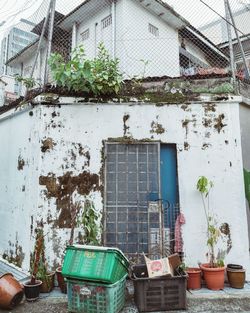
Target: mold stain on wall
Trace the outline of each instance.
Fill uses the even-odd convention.
[[[163,134],[165,132],[165,128],[162,126],[163,125],[157,122],[153,121],[152,120],[150,133],[161,134]]]
[[[7,261],[21,268],[25,255],[23,252],[22,246],[20,245],[19,244],[18,240],[16,239],[15,243],[13,243],[9,241],[9,249],[4,252],[2,257]],[[16,236],[17,238],[17,233]]]
[[[75,191],[80,195],[86,196],[95,191],[99,191],[99,175],[90,173],[86,171],[84,171],[75,177],[72,172],[68,172],[61,176],[56,177],[56,174],[50,173],[46,176],[39,176],[39,184],[46,187],[45,193],[46,199],[55,198],[56,200],[56,204],[59,215],[58,220],[55,221],[55,226],[58,226],[60,228],[71,228],[71,214],[70,209],[72,202],[72,196]]]
[[[53,149],[56,144],[53,140],[53,139],[49,137],[47,138],[42,141],[41,150],[44,153],[48,151],[53,150]]]
[[[23,170],[24,166],[25,166],[25,162],[23,158],[22,158],[20,154],[18,157],[18,163],[17,168],[19,171]]]

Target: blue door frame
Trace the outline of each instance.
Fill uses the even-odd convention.
[[[160,166],[161,188],[161,193],[162,201],[164,209],[164,227],[168,227],[172,230],[174,229],[175,223],[176,218],[179,212],[179,198],[178,187],[177,164],[177,160],[176,145],[172,144],[161,144],[160,153]]]

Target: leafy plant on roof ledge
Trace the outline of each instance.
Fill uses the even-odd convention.
[[[15,78],[16,81],[22,83],[27,89],[28,90],[33,88],[34,86],[35,88],[36,82],[34,78],[29,78],[23,77],[19,75],[16,75]]]
[[[57,86],[66,88],[70,91],[81,92],[92,94],[95,96],[117,94],[121,87],[122,79],[122,75],[119,70],[119,59],[111,59],[102,42],[98,48],[98,54],[96,58],[92,59],[86,58],[84,47],[81,45],[75,48],[72,53],[72,59],[65,63],[63,56],[61,54],[57,53],[52,54],[49,59],[49,65],[55,82]]]

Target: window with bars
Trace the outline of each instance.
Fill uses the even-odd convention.
[[[91,30],[87,29],[85,31],[81,33],[81,37],[82,41],[84,41],[88,39],[89,39],[90,33],[90,31]]]
[[[165,145],[158,142],[150,142],[134,144],[126,144],[110,142],[106,142],[105,147],[105,244],[109,246],[115,246],[119,248],[130,257],[143,253],[151,253],[156,242],[159,241],[159,214],[155,214],[154,210],[149,209],[155,206],[162,206],[164,213],[163,222],[164,220],[164,239],[165,251],[170,251],[174,240],[174,229],[176,217],[179,213],[178,198],[177,191],[172,191],[177,185],[176,150],[175,145]]]
[[[108,27],[112,24],[112,15],[110,15],[108,16],[103,19],[102,18],[101,25],[102,29],[104,29]]]
[[[148,25],[148,29],[151,34],[157,37],[159,37],[159,29],[155,26],[149,23]]]

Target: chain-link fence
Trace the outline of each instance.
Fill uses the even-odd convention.
[[[231,77],[235,81],[244,81],[249,80],[250,57],[250,37],[249,33],[250,15],[250,2],[237,0],[222,1],[208,0],[177,1],[145,0],[73,0],[69,2],[61,0],[45,0],[40,2],[39,7],[35,6],[35,12],[8,29],[0,24],[1,47],[0,74],[8,82],[15,73],[27,78],[33,77],[37,85],[42,86],[52,79],[47,67],[48,57],[51,52],[59,52],[65,60],[69,60],[72,49],[83,44],[86,57],[92,59],[97,56],[99,44],[103,42],[111,57],[119,59],[119,68],[125,79],[157,77],[178,77],[183,76],[187,78],[218,77]],[[23,7],[11,17],[21,15],[23,11],[31,10],[36,3],[31,2],[27,10],[28,1],[23,1]],[[16,81],[12,79],[13,87],[10,92],[19,95],[25,93]]]

